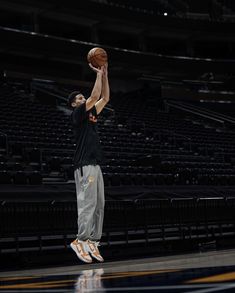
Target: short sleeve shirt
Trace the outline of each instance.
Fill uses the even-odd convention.
[[[86,109],[86,103],[83,103],[78,107],[74,109],[71,115],[72,124],[73,126],[76,143],[76,147],[74,157],[74,168],[76,169],[86,165],[96,165],[101,163],[103,156],[101,148],[99,136],[97,130],[97,114],[95,106],[87,112]]]

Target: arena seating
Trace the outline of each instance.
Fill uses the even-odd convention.
[[[210,127],[203,122],[197,123],[188,116],[160,111],[151,93],[138,91],[125,94],[114,94],[111,102],[116,114],[106,115],[101,115],[99,122],[99,133],[106,159],[102,166],[106,186],[134,186],[183,185],[235,185],[234,164],[235,160],[234,133],[228,129],[218,132],[216,128]],[[73,163],[74,140],[69,118],[64,112],[51,105],[45,105],[32,96],[25,88],[24,84],[3,84],[0,92],[1,130],[0,180],[1,184],[51,184],[67,183],[73,180]]]
[[[145,245],[156,251],[172,251],[185,248],[189,245],[196,248],[209,241],[216,241],[219,246],[221,240],[231,242],[234,236],[234,153],[234,132],[227,127],[218,132],[216,127],[210,126],[203,119],[199,121],[185,113],[163,111],[152,92],[135,91],[125,94],[112,94],[110,106],[116,111],[103,112],[99,120],[98,129],[106,159],[102,165],[105,187],[105,215],[102,245],[107,245],[117,252],[120,245],[130,249],[136,246],[139,254]],[[32,94],[24,82],[12,82],[3,84],[0,89],[0,178],[1,214],[0,229],[2,237],[0,244],[0,256],[7,264],[9,256],[16,255],[20,257],[22,253],[36,251],[41,254],[47,251],[58,251],[63,254],[76,234],[76,213],[77,209],[73,171],[74,140],[69,117],[63,109]]]

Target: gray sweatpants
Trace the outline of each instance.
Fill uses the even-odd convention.
[[[74,173],[75,179],[77,198],[78,222],[78,230],[77,239],[84,241],[88,239],[94,241],[99,241],[102,235],[103,220],[104,214],[104,206],[105,202],[104,197],[104,186],[102,173],[99,165],[89,165],[87,166],[83,166],[83,176],[81,176],[81,169],[76,169]]]

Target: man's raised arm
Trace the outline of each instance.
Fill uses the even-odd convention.
[[[95,71],[97,75],[96,78],[96,80],[91,93],[90,97],[87,99],[86,104],[86,111],[90,110],[96,103],[99,99],[101,94],[102,88],[102,81],[104,69],[104,66],[100,66],[102,67],[100,68],[93,67],[90,63],[89,65],[93,71]]]
[[[108,76],[108,65],[107,62],[104,66],[102,80],[102,84],[101,99],[98,101],[97,101],[95,105],[97,113],[98,114],[102,111],[105,105],[109,102],[110,96],[110,92]]]

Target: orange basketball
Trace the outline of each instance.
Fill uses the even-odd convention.
[[[88,52],[87,57],[88,62],[92,64],[95,67],[100,67],[106,63],[108,59],[108,57],[106,51],[103,49],[98,47],[94,47],[96,48],[93,48]]]

